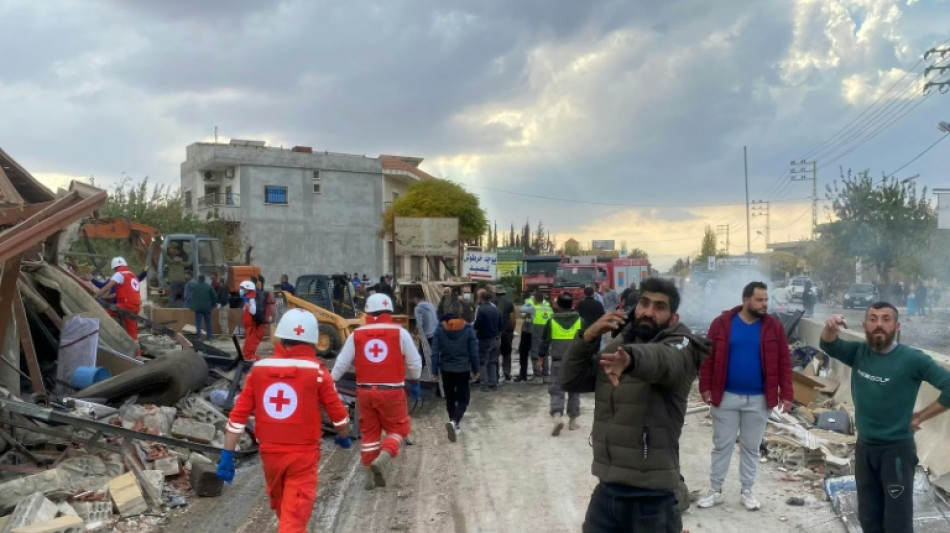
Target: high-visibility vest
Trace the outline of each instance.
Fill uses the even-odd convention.
[[[533,304],[534,310],[532,323],[535,325],[543,326],[549,321],[553,313],[553,310],[549,302],[543,301],[539,304]]]
[[[549,354],[554,361],[560,361],[567,352],[577,333],[581,330],[582,324],[582,320],[577,312],[573,311],[572,312],[560,313],[556,314],[550,322],[551,334],[551,344],[549,350]],[[565,319],[569,320],[574,317],[574,320],[569,328],[565,328],[560,324]]]

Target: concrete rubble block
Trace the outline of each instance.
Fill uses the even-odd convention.
[[[111,502],[76,502],[71,505],[76,512],[87,525],[97,522],[105,522],[113,515],[113,507]]]
[[[154,469],[162,472],[164,476],[173,476],[179,474],[181,471],[181,466],[178,457],[172,456],[156,459],[154,462]]]
[[[137,515],[146,512],[148,507],[143,496],[142,492],[137,483],[134,472],[129,472],[111,480],[108,485],[110,495],[117,511],[123,517],[127,517]]]
[[[58,468],[65,473],[69,481],[69,486],[71,490],[77,490],[81,488],[88,489],[101,486],[109,479],[108,471],[105,463],[101,458],[91,455],[70,458],[61,462]]]
[[[8,533],[14,529],[36,523],[50,520],[56,517],[58,512],[56,504],[46,498],[42,492],[36,492],[19,502],[16,506],[8,522],[1,533]]]
[[[60,516],[79,516],[73,507],[66,501],[56,503],[58,514]]]
[[[0,485],[0,512],[8,512],[16,507],[19,502],[34,493],[39,492],[47,495],[57,493],[65,493],[69,491],[69,480],[67,475],[58,469],[54,469],[5,482]]]
[[[193,419],[183,418],[178,418],[172,427],[172,435],[177,438],[181,438],[196,442],[207,444],[211,443],[215,436],[215,427],[213,424],[201,422]]]
[[[141,422],[146,414],[146,410],[143,406],[135,404],[126,404],[119,408],[119,415],[123,427],[127,429],[131,429]]]
[[[194,394],[190,394],[181,400],[179,404],[183,412],[190,417],[200,421],[213,424],[218,423],[227,423],[227,417],[213,404],[201,397]]]
[[[156,470],[143,470],[142,474],[145,481],[147,483],[153,488],[153,494],[161,495],[164,485],[164,480],[165,474],[160,470],[154,469]]]
[[[174,415],[170,419],[162,408],[155,406],[148,406],[142,418],[143,427],[145,431],[151,434],[165,436],[169,435]]]
[[[25,526],[15,528],[9,533],[84,533],[85,529],[83,521],[79,517],[73,516],[63,516],[54,519]]]
[[[198,463],[194,464],[190,476],[191,486],[198,496],[207,497],[213,497],[220,496],[223,486],[223,481],[216,475],[216,464]]]
[[[187,462],[190,465],[189,468],[193,468],[195,464],[201,463],[208,464],[214,464],[214,461],[202,454],[197,452],[192,452],[189,456]]]

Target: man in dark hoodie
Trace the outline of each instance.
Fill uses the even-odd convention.
[[[567,413],[569,417],[569,430],[575,430],[580,427],[577,421],[580,411],[580,395],[575,392],[566,393],[561,387],[558,378],[562,360],[577,334],[585,323],[577,310],[572,310],[573,302],[573,296],[568,292],[563,292],[558,297],[555,303],[554,313],[551,319],[545,326],[542,337],[539,353],[541,357],[550,357],[551,373],[554,377],[548,388],[550,399],[550,413],[553,423],[552,436],[559,436],[564,426],[563,417],[565,406],[565,394],[567,397]]]
[[[670,281],[653,277],[643,281],[632,324],[626,324],[628,314],[619,310],[610,311],[579,334],[569,349],[559,377],[562,388],[569,392],[595,392],[594,421],[591,436],[594,456],[592,472],[600,481],[592,495],[583,527],[584,532],[643,530],[680,533],[682,529],[681,507],[688,506],[688,492],[680,475],[679,444],[690,388],[709,350],[705,340],[695,336],[679,320],[677,312],[680,301],[678,290]],[[598,354],[601,335],[622,328],[622,333]]]
[[[449,420],[445,425],[449,441],[455,442],[461,430],[460,423],[469,403],[470,397],[470,382],[471,373],[478,377],[479,367],[479,344],[472,326],[459,316],[462,311],[462,305],[456,302],[449,306],[449,312],[444,315],[433,337],[431,358],[433,374],[439,375],[443,386]]]

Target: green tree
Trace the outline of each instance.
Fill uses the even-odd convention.
[[[798,257],[792,253],[779,251],[770,253],[765,256],[764,261],[768,267],[769,280],[780,280],[795,274],[800,270]]]
[[[708,257],[713,257],[717,256],[717,239],[716,234],[713,230],[712,227],[707,225],[705,229],[697,259],[701,265],[705,265]]]
[[[473,241],[485,234],[488,228],[488,223],[485,213],[480,206],[478,197],[452,181],[441,179],[419,180],[412,184],[406,193],[394,201],[381,217],[383,226],[380,236],[392,233],[395,216],[420,217],[458,217],[460,237],[463,241]]]
[[[906,269],[919,271],[924,270],[914,263],[920,260],[936,226],[936,214],[926,199],[926,186],[919,196],[913,180],[900,180],[885,177],[875,183],[867,170],[853,175],[850,169],[846,174],[842,173],[840,182],[827,187],[827,196],[832,202],[832,209],[838,220],[829,224],[823,234],[828,236],[834,248],[843,251],[849,257],[862,258],[875,267],[883,284],[890,285],[893,268],[901,265]]]
[[[627,258],[644,259],[649,259],[649,254],[644,250],[640,248],[635,248],[628,251]]]
[[[564,249],[564,255],[571,256],[576,256],[580,255],[580,243],[572,238],[570,238],[565,242]]]
[[[666,274],[673,275],[685,275],[689,272],[689,268],[687,260],[682,258],[678,258],[671,267]]]

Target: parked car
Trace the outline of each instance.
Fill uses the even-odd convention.
[[[822,292],[819,286],[807,276],[795,276],[790,281],[788,286],[791,300],[801,302],[804,290],[805,282],[810,281],[815,295],[816,295],[818,301],[822,301]]]
[[[851,285],[845,294],[842,302],[842,306],[847,309],[854,308],[866,308],[881,298],[877,288],[873,284],[867,283],[856,283]]]

